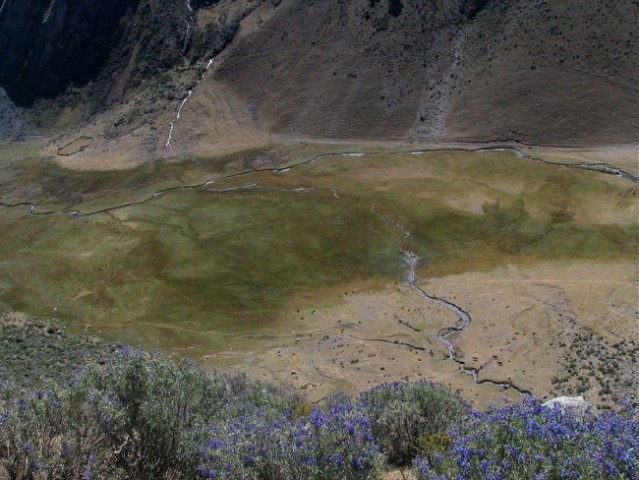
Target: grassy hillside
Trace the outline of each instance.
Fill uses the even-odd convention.
[[[636,34],[637,4],[631,1],[609,2],[590,0],[576,4],[538,0],[516,0],[505,2],[394,2],[362,0],[351,2],[330,1],[313,3],[293,0],[284,1],[270,20],[233,50],[215,76],[230,83],[250,106],[258,123],[265,129],[281,133],[302,133],[317,137],[427,140],[515,140],[530,143],[571,145],[636,141],[637,117],[636,104],[639,66]]]

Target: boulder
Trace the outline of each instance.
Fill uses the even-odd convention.
[[[594,415],[596,412],[595,407],[586,401],[583,396],[570,397],[566,396],[562,396],[551,399],[541,405],[547,408],[557,408],[574,414],[583,419],[588,416]]]

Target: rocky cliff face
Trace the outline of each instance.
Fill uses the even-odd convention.
[[[155,116],[182,95],[198,81],[209,59],[219,54],[234,37],[241,19],[266,0],[248,0],[238,5],[232,0],[108,0],[0,0],[0,88],[4,89],[11,102],[4,101],[4,118],[8,118],[8,105],[12,104],[24,110],[23,118],[32,132],[55,125],[57,131],[85,124],[116,106],[130,102],[130,108],[112,123],[104,134],[110,138],[124,134],[142,123],[152,123]],[[207,9],[207,14],[202,21],[198,15],[199,9]]]
[[[122,23],[124,17],[133,15],[139,0],[51,0],[2,0],[0,13],[0,84],[18,106],[31,106],[38,97],[53,97],[61,93],[70,85],[83,86],[100,75],[111,52],[121,39],[123,32]]]

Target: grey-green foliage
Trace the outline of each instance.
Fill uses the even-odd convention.
[[[0,392],[0,477],[18,480],[53,479],[108,478],[116,480],[125,477],[113,464],[118,449],[105,448],[108,442],[108,426],[114,420],[99,417],[99,412],[111,410],[104,397],[88,391],[79,386],[73,389],[66,389],[53,383],[39,390],[26,394],[13,384],[3,383]]]
[[[401,466],[410,465],[420,450],[420,438],[442,433],[459,426],[463,419],[467,418],[469,408],[458,395],[445,387],[421,380],[420,382],[398,382],[379,386],[360,395],[358,399],[359,406],[369,417],[373,434],[379,446],[386,455],[390,464]]]
[[[2,384],[0,406],[0,478],[23,479],[53,478],[58,479],[101,478],[170,479],[191,478],[199,462],[198,448],[210,433],[209,425],[240,414],[248,409],[258,409],[265,415],[275,417],[293,409],[301,400],[283,388],[268,387],[239,375],[207,373],[189,360],[175,361],[153,354],[124,349],[103,359],[92,362],[67,385],[50,384],[39,390],[29,392],[7,383]]]
[[[97,358],[117,349],[118,345],[99,340],[93,337],[68,334],[60,323],[54,320],[22,319],[12,320],[10,312],[4,310],[0,303],[0,378],[10,379],[23,386],[37,386],[46,378],[60,383],[69,380],[77,368],[84,363],[84,359],[89,356]]]

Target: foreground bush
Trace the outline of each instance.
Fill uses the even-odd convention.
[[[194,362],[173,360],[125,348],[94,360],[65,385],[52,383],[34,391],[0,381],[0,479],[23,480],[153,479],[166,480],[249,480],[374,480],[382,470],[412,463],[420,479],[639,479],[639,423],[630,415],[607,414],[582,418],[568,412],[545,408],[533,400],[483,413],[471,411],[457,395],[440,386],[424,382],[389,383],[364,393],[354,401],[343,395],[332,397],[323,409],[306,403],[290,390],[248,380],[245,376],[203,372]]]
[[[199,464],[199,445],[210,437],[209,424],[259,410],[265,419],[278,417],[300,403],[299,397],[277,388],[249,381],[242,375],[207,374],[190,361],[173,362],[159,356],[125,348],[102,361],[91,364],[66,386],[52,385],[28,394],[6,384],[2,386],[3,399],[0,404],[0,478],[25,479],[53,478],[58,479],[118,478],[151,479],[192,478]]]
[[[449,450],[417,461],[421,480],[457,479],[550,480],[585,479],[598,480],[629,480],[639,478],[639,422],[632,420],[630,412],[625,415],[609,413],[596,417],[583,417],[568,410],[544,407],[535,400],[527,399],[523,404],[494,409],[484,414],[475,413],[471,423],[455,437]]]
[[[379,445],[387,456],[389,463],[398,466],[410,465],[420,451],[445,440],[445,433],[449,430],[460,427],[470,410],[459,396],[443,386],[424,381],[417,382],[397,382],[379,386],[360,395],[358,399],[358,405],[371,420],[373,434]]]

